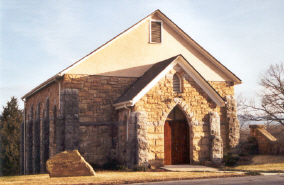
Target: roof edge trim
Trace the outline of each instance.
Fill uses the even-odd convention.
[[[55,75],[42,83],[36,87],[26,94],[21,98],[23,100],[37,92],[48,85],[55,81],[63,76],[63,74],[59,73]]]
[[[160,10],[156,12],[158,12],[158,16],[165,21],[183,38],[189,43],[196,49],[201,53],[210,61],[215,65],[222,71],[226,74],[237,84],[241,84],[242,82],[238,77],[227,68],[220,62],[214,57],[206,50],[201,46],[193,39],[179,27],[170,19],[163,13]]]
[[[130,27],[113,38],[90,53],[79,60],[62,71],[60,72],[64,74],[66,73],[74,67],[78,65],[89,58],[91,55],[97,52],[98,52],[106,47],[119,38],[125,34],[126,34],[132,30],[133,29],[137,27],[141,24],[149,19],[151,19],[151,16],[157,12],[160,12],[160,10],[157,10],[155,11],[139,21]]]
[[[208,95],[219,107],[223,107],[225,106],[225,102],[224,100],[216,90],[208,83],[194,67],[190,65],[190,63],[181,55],[179,55],[163,70],[149,83],[137,94],[136,93],[135,97],[130,100],[118,103],[112,105],[114,106],[116,110],[123,108],[128,102],[132,103],[127,105],[129,106],[133,106],[157,83],[161,80],[163,76],[164,76],[177,64],[179,64],[186,72]]]

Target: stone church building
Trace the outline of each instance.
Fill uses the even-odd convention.
[[[241,80],[190,37],[165,15],[159,9],[149,15],[105,44],[33,89],[22,97],[25,104],[24,121],[21,128],[21,170],[22,174],[45,173],[45,161],[57,153],[67,150],[77,149],[88,163],[102,165],[110,160],[115,159],[131,168],[135,165],[146,165],[159,166],[171,164],[219,164],[222,160],[224,152],[235,151],[239,141],[239,124],[236,114],[236,101],[234,97],[234,85],[241,84]]]

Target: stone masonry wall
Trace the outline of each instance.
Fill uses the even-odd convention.
[[[210,112],[210,135],[211,145],[210,158],[213,164],[216,165],[220,165],[223,160],[223,143],[220,132],[220,119],[218,114],[219,113],[211,111],[213,112]]]
[[[64,76],[62,88],[78,89],[79,93],[79,122],[107,122],[111,121],[118,120],[118,116],[116,111],[114,109],[113,104],[138,78],[122,77],[101,76],[89,75],[71,75],[69,74]]]
[[[119,115],[118,132],[118,157],[119,161],[123,164],[127,164],[127,123],[128,125],[127,121],[129,119],[130,115],[130,114],[129,110],[125,109],[120,109],[119,111]]]
[[[58,148],[56,142],[59,138],[55,133],[57,128],[59,133],[61,126],[65,132],[65,117],[59,115],[59,82],[61,85],[61,89],[77,89],[78,91],[79,121],[84,123],[87,122],[112,122],[118,119],[117,113],[112,105],[125,91],[131,85],[137,80],[137,78],[117,77],[92,76],[88,75],[64,75],[63,79],[58,80],[58,82],[54,82],[39,91],[26,99],[26,133],[25,146],[26,148],[25,161],[21,162],[26,164],[26,171],[32,173],[35,168],[37,173],[39,171],[35,167],[35,163],[38,167],[38,161],[34,161],[34,156],[39,154],[36,148],[40,148],[40,170],[43,174],[45,167],[44,162],[46,159],[55,155]],[[40,129],[40,139],[39,143],[34,141],[39,136],[34,134],[34,129]],[[92,162],[100,161],[100,157],[95,160],[93,156]],[[43,131],[45,127],[49,127],[49,131]],[[49,134],[49,139],[46,138],[45,134]],[[46,156],[46,151],[49,151],[49,156]],[[45,105],[48,98],[48,107]],[[41,109],[38,111],[37,107]],[[86,153],[92,153],[87,151],[86,151]]]
[[[251,137],[255,137],[257,139],[258,149],[259,154],[264,155],[284,155],[284,142],[278,141],[277,140],[277,139],[266,130],[266,126],[264,125],[249,125],[250,131],[250,135]]]
[[[26,122],[25,155],[25,160],[21,160],[25,164],[25,168],[26,174],[37,173],[44,173],[45,169],[45,164],[46,159],[55,155],[55,150],[56,146],[54,140],[54,115],[58,115],[58,110],[59,98],[59,85],[57,82],[53,82],[36,93],[26,98],[25,113]],[[21,172],[23,175],[24,171]],[[50,130],[45,130],[48,128]]]
[[[57,119],[58,123],[56,126],[56,143],[57,147],[56,149],[56,153],[59,153],[66,150],[69,151],[74,150],[78,150],[79,148],[79,116],[78,118],[79,110],[79,103],[78,90],[76,89],[63,89],[60,93],[60,114]]]
[[[118,159],[117,153],[124,154],[126,153],[126,144],[121,144],[121,147],[117,149],[117,146],[120,146],[117,142],[117,137],[121,137],[124,141],[125,137],[118,130],[125,132],[125,125],[118,123],[118,111],[115,111],[113,104],[138,78],[122,77],[99,76],[93,75],[65,75],[64,78],[62,88],[70,88],[78,90],[79,100],[79,111],[80,133],[79,150],[83,157],[85,157],[88,162],[101,165],[111,159]],[[122,162],[126,162],[126,157],[120,155]],[[120,136],[116,136],[116,132],[120,133]],[[121,153],[117,151],[118,149]]]
[[[217,112],[224,124],[227,124],[226,115],[226,109],[217,107],[215,103],[211,99],[180,66],[177,65],[167,74],[148,92],[134,105],[133,111],[147,112],[147,137],[149,145],[149,150],[148,159],[150,164],[153,161],[163,161],[164,157],[164,139],[163,130],[165,121],[170,111],[177,105],[182,109],[188,118],[188,121],[190,125],[190,135],[191,139],[190,147],[192,148],[191,153],[191,163],[201,163],[210,159],[209,149],[210,145],[209,134],[209,112],[213,110]],[[172,81],[174,73],[176,73],[181,77],[182,93],[173,93],[173,86]],[[218,91],[225,93],[233,93],[233,88],[225,82],[214,82],[214,86],[219,87]],[[225,131],[224,129],[222,134],[226,135]]]
[[[223,107],[219,110],[223,113],[220,115],[221,129],[221,137],[223,142],[224,152],[227,152],[228,150],[229,144],[229,140],[228,136],[229,128],[228,124],[227,111],[226,107]],[[227,94],[228,95],[234,96],[234,86],[233,82],[219,82],[209,81],[209,83],[220,95],[224,100]]]
[[[102,165],[103,164],[109,161],[107,160],[115,158],[115,153],[112,153],[112,148],[115,147],[111,133],[111,126],[107,125],[107,126],[100,125],[102,126],[80,126],[79,132],[79,139],[80,137],[79,144],[79,151],[81,155],[85,158],[85,160],[92,164]]]
[[[228,137],[226,151],[228,152],[238,153],[239,151],[239,140],[240,136],[239,127],[239,122],[237,116],[237,102],[234,96],[230,95],[228,95],[225,97],[226,103],[227,101],[226,105],[228,125]]]

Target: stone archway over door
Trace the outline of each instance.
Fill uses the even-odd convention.
[[[164,128],[164,163],[165,165],[184,164],[189,164],[190,162],[189,147],[190,146],[189,141],[189,127],[185,116],[178,106],[176,106],[170,113],[165,123]]]

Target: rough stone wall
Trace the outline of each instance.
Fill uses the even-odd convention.
[[[148,150],[148,160],[150,165],[161,166],[163,165],[164,153],[164,126],[148,126],[147,129],[147,137],[149,149]]]
[[[41,163],[41,173],[47,172],[45,166],[46,161],[49,159],[49,148],[50,144],[49,140],[50,128],[49,108],[49,98],[46,98],[44,112],[44,117],[42,123],[42,137],[41,154],[42,158]]]
[[[125,140],[125,136],[126,128],[123,122],[118,122],[118,111],[114,110],[113,103],[139,78],[120,77],[85,75],[65,75],[62,85],[62,88],[70,88],[78,90],[79,100],[79,121],[81,125],[80,128],[80,145],[79,150],[88,162],[101,165],[111,159],[118,158],[117,153],[119,153],[122,161],[126,162],[128,160],[122,155],[128,152],[126,150],[126,145],[134,145],[130,142],[126,143],[120,142],[118,149],[113,147],[117,147],[117,137],[121,137],[122,140]],[[114,131],[120,134],[115,138],[109,135],[115,135]],[[97,133],[101,130],[103,131],[102,135]],[[114,128],[109,124],[114,124],[116,128]],[[95,145],[95,148],[90,147],[90,145]],[[106,127],[101,125],[109,125]],[[92,142],[93,138],[96,142]],[[89,125],[95,125],[93,127]],[[121,150],[119,152],[115,150]],[[99,139],[97,135],[99,135]]]
[[[83,75],[76,75],[66,74],[63,81],[62,88],[78,89],[79,93],[79,122],[107,122],[111,121],[118,120],[118,116],[116,111],[114,110],[113,103],[139,78],[117,77],[105,76]]]
[[[190,136],[191,140],[190,141],[190,148],[191,164],[202,164],[206,161],[210,160],[210,144],[211,146],[209,135],[209,125],[208,123],[204,124],[205,123],[192,122],[192,123],[190,126]]]
[[[234,95],[234,83],[232,82],[218,82],[210,81],[208,82],[220,95],[220,96],[224,98],[227,95]]]
[[[43,89],[36,93],[26,99],[26,110],[29,110],[31,106],[37,106],[39,102],[42,104],[40,112],[40,118],[44,118],[43,111],[45,107],[44,105],[48,96],[49,100],[49,116],[53,117],[53,111],[55,106],[58,106],[59,100],[59,86],[57,82],[53,82],[53,83],[43,88]],[[26,118],[28,118],[28,111],[26,113]],[[62,80],[58,80],[61,82],[62,82]],[[57,113],[58,115],[58,112]]]
[[[237,102],[234,96],[230,95],[229,95],[225,97],[227,104],[226,102],[227,119],[229,123],[228,124],[228,140],[226,149],[229,149],[225,151],[227,152],[230,151],[230,152],[237,153],[239,152],[239,147],[238,149],[240,135],[239,130],[239,122],[237,116]]]
[[[228,150],[229,142],[228,134],[229,130],[228,122],[227,113],[226,107],[222,107],[221,109],[220,107],[220,112],[222,112],[222,114],[220,114],[221,128],[221,135],[223,143],[224,151],[225,152],[229,151]],[[228,95],[234,96],[234,83],[232,82],[223,82],[209,81],[209,83],[220,95],[224,100],[227,94]]]
[[[41,158],[40,154],[41,140],[41,133],[42,129],[41,125],[40,112],[41,109],[40,104],[41,106],[40,102],[39,102],[36,107],[35,116],[35,121],[33,127],[33,162],[33,173],[36,174],[40,173],[40,162]]]
[[[157,122],[157,120],[161,120],[161,117],[166,110],[170,110],[174,107],[170,108],[169,109],[168,104],[171,104],[174,100],[174,98],[178,98],[185,102],[187,102],[189,107],[187,107],[194,116],[197,122],[209,122],[209,116],[208,114],[210,110],[215,109],[219,109],[210,97],[204,92],[202,88],[198,86],[198,84],[178,65],[173,69],[164,77],[143,97],[137,102],[134,108],[134,111],[143,111],[147,112],[147,122]],[[173,93],[173,86],[172,81],[174,73],[177,73],[181,77],[182,91],[181,93]],[[217,113],[221,114],[220,109]]]
[[[129,119],[130,115],[130,114],[129,110],[125,109],[121,109],[120,111],[119,109],[119,114],[118,131],[118,157],[119,161],[123,164],[127,164],[127,132],[128,134],[127,127],[128,124],[127,121]]]
[[[113,159],[116,158],[115,153],[112,149],[116,147],[116,143],[113,140],[111,125],[102,125],[86,126],[82,126],[81,124],[79,131],[79,139],[80,137],[79,144],[79,151],[86,161],[93,164],[102,165],[107,162],[108,162],[109,159]]]
[[[48,158],[55,155],[55,150],[56,146],[54,140],[54,119],[53,121],[54,114],[58,114],[58,111],[55,112],[53,111],[56,106],[58,107],[59,101],[59,85],[57,82],[53,82],[53,83],[45,87],[36,93],[31,96],[26,98],[26,109],[25,114],[26,120],[26,129],[25,148],[26,148],[24,156],[25,156],[25,162],[23,159],[23,163],[25,163],[26,169],[26,174],[39,173],[39,172],[43,173],[45,169],[45,165],[44,163],[48,154]],[[47,144],[49,149],[47,155]],[[46,130],[47,127],[50,130]]]
[[[60,112],[58,124],[56,128],[57,134],[56,132],[57,139],[56,143],[57,145],[57,153],[67,150],[67,151],[74,150],[78,150],[79,148],[79,116],[78,118],[79,110],[79,103],[78,90],[76,89],[63,89],[60,93]]]
[[[250,135],[251,137],[255,137],[257,140],[258,146],[258,150],[259,154],[266,155],[284,155],[284,142],[277,141],[277,139],[268,132],[265,125],[251,125],[249,126],[250,130]]]
[[[220,118],[217,112],[212,112],[214,111],[210,112],[210,135],[211,145],[210,158],[213,164],[216,165],[220,165],[223,159],[223,143],[220,132]]]
[[[128,124],[127,128],[128,132],[128,138],[126,142],[126,159],[127,165],[129,168],[133,168],[138,162],[138,157],[137,140],[137,131],[136,112],[131,112],[128,120]]]
[[[26,121],[26,154],[26,174],[32,174],[33,172],[33,107],[34,106],[30,107],[28,117],[28,121]]]
[[[147,117],[145,112],[136,112],[135,117],[136,117],[137,133],[136,135],[137,139],[137,152],[138,150],[137,157],[137,164],[142,165],[148,166],[148,149],[147,130]]]
[[[166,118],[172,109],[177,105],[180,107],[187,117],[190,125],[190,137],[191,159],[191,163],[201,163],[210,159],[209,150],[210,145],[209,136],[209,113],[212,109],[217,112],[221,118],[226,117],[226,113],[225,109],[220,109],[211,99],[196,83],[181,67],[177,65],[167,74],[143,97],[135,104],[133,111],[146,112],[147,118],[147,138],[149,145],[149,155],[148,157],[149,163],[163,163],[164,155],[164,140],[163,129]],[[173,93],[173,86],[172,81],[174,73],[176,73],[181,77],[182,91],[181,93]],[[226,88],[233,90],[233,88],[225,86],[223,92],[226,92]],[[221,90],[223,86],[221,84],[219,90]],[[225,84],[225,82],[219,82]],[[217,83],[213,83],[217,86]],[[222,120],[226,122],[226,119]]]
[[[273,141],[271,145],[269,145],[268,151],[267,153],[274,155],[284,155],[284,142],[282,141],[283,142],[277,141]]]

